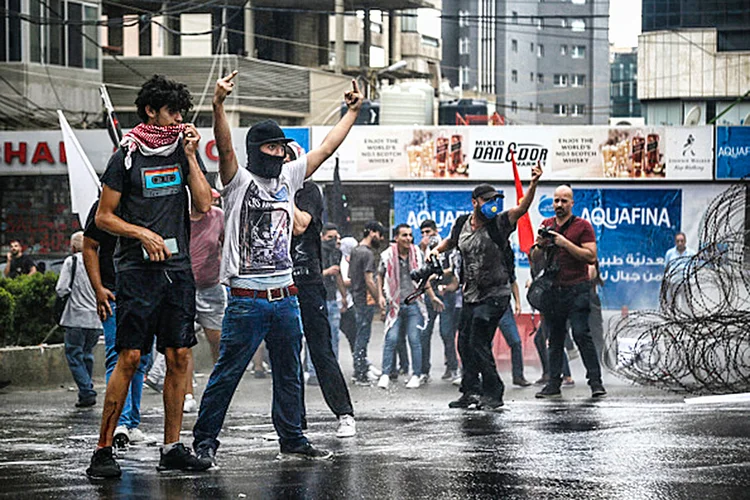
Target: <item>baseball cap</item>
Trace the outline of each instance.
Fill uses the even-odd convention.
[[[504,195],[498,192],[492,185],[486,184],[481,184],[474,188],[472,192],[472,198],[474,199],[481,198],[488,201],[497,198],[504,198]]]
[[[268,119],[260,122],[252,126],[248,132],[246,138],[246,144],[252,146],[259,146],[267,143],[278,142],[286,144],[293,141],[293,139],[287,138],[279,125],[273,120]]]

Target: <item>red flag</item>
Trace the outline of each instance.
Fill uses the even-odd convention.
[[[529,215],[526,212],[518,221],[518,235],[520,250],[524,253],[528,254],[530,251],[535,239]],[[517,204],[520,204],[524,194],[518,172],[514,151],[511,151],[511,155],[516,192],[517,200]]]

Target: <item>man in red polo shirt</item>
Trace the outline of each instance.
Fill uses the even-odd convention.
[[[544,316],[549,329],[549,345],[550,379],[543,389],[535,395],[539,399],[561,398],[561,393],[563,354],[568,320],[572,328],[573,337],[580,351],[582,360],[587,371],[586,375],[594,399],[607,396],[601,378],[601,370],[589,327],[591,285],[589,281],[588,265],[597,262],[596,238],[592,225],[587,221],[572,214],[573,192],[569,185],[561,185],[555,190],[553,204],[556,216],[544,220],[541,225],[548,230],[546,234],[539,234],[530,254],[531,261],[536,262],[546,256],[558,264],[559,270],[556,275],[551,309]]]

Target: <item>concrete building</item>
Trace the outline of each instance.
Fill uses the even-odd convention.
[[[498,112],[504,115],[508,124],[607,124],[609,112],[609,59],[607,38],[609,1],[573,0],[569,2],[530,2],[526,0],[443,0],[443,35],[445,40],[456,40],[458,43],[445,43],[443,50],[443,76],[460,89],[495,97]]]
[[[717,124],[723,125],[743,123],[750,112],[750,101],[734,103],[750,90],[750,9],[746,1],[723,0],[704,2],[689,0],[643,0],[642,33],[639,37],[638,66],[639,76],[638,97],[641,102],[646,123],[656,125],[682,125],[691,109],[697,108],[700,112],[699,123],[708,123],[715,119]]]
[[[612,48],[610,52],[611,59],[610,66],[610,79],[611,83],[610,94],[610,118],[641,117],[641,107],[637,97],[637,48]]]

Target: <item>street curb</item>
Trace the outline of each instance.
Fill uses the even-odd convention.
[[[10,347],[0,348],[0,380],[10,380],[11,384],[7,389],[20,388],[52,388],[75,385],[65,355],[64,344],[43,344],[38,346]],[[213,363],[209,346],[203,334],[199,332],[198,337],[199,343],[193,349],[196,371],[211,371]],[[94,375],[95,383],[104,383],[105,375],[105,353],[103,337],[94,348]]]

